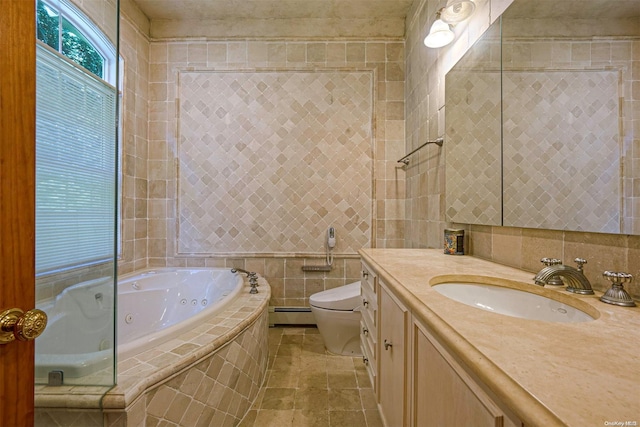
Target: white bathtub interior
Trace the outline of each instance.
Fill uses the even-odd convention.
[[[117,358],[123,359],[162,343],[197,326],[203,317],[212,315],[241,291],[243,278],[227,269],[158,269],[124,276],[118,280],[116,324],[115,329],[112,320],[114,308],[114,286],[110,277],[83,282],[66,289],[55,298],[39,303],[38,307],[46,312],[49,318],[47,329],[36,341],[36,382],[47,383],[49,372],[62,371],[65,384],[105,384],[114,380],[114,336],[117,336]]]

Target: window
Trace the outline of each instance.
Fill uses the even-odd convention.
[[[36,57],[36,272],[42,274],[114,259],[115,217],[115,199],[118,188],[116,176],[117,166],[117,114],[118,93],[115,87],[115,49],[97,27],[76,9],[64,1],[51,3],[39,0],[37,4],[38,40]]]

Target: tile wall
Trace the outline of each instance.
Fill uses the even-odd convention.
[[[119,274],[124,274],[147,267],[147,230],[149,226],[148,209],[149,177],[148,154],[148,127],[149,113],[148,109],[149,91],[149,52],[150,44],[148,36],[149,26],[148,20],[130,0],[121,0],[120,5],[121,14],[120,27],[120,52],[124,65],[123,76],[121,121],[122,125],[121,146],[122,193],[120,210],[122,220],[120,232],[121,255],[118,264]]]
[[[150,266],[236,266],[257,271],[268,279],[273,289],[272,305],[306,305],[309,294],[359,279],[360,273],[356,250],[361,246],[402,247],[404,242],[404,173],[395,166],[404,151],[404,43],[399,41],[245,41],[157,40],[150,44],[147,214],[148,228],[148,261]],[[214,150],[209,147],[205,157],[215,159],[194,172],[181,169],[184,159],[192,155],[191,148],[184,151],[181,115],[185,107],[180,95],[184,78],[206,76],[219,83],[222,75],[244,84],[255,78],[254,87],[274,92],[273,100],[285,92],[276,85],[294,76],[309,78],[312,85],[305,88],[302,80],[289,87],[291,100],[303,95],[310,99],[300,105],[301,111],[283,107],[267,112],[258,92],[249,102],[262,109],[259,115],[284,121],[283,131],[299,120],[299,116],[315,118],[304,130],[316,144],[299,154],[317,176],[304,176],[300,165],[277,157],[292,148],[282,136],[266,128],[248,140],[228,132],[229,117],[223,120],[215,114],[223,100],[209,97],[201,106],[210,108],[217,125],[207,120],[208,130],[197,136],[198,129],[189,128],[189,138],[227,135],[226,143],[232,151],[250,143],[257,154],[262,146],[273,145],[264,155],[243,155],[234,159],[239,169],[261,171],[278,166],[268,174],[243,186],[244,195],[255,207],[272,205],[289,224],[287,232],[275,239],[269,237],[258,227],[273,224],[256,220],[261,212],[252,212],[236,194],[228,200],[207,201],[205,197],[190,197],[187,211],[181,212],[187,191],[203,192],[194,187],[196,181],[217,168]],[[348,161],[341,140],[354,142],[348,128],[334,135],[337,141],[323,140],[330,133],[317,112],[318,107],[330,94],[325,87],[343,88],[344,101],[359,124],[354,133],[364,140],[356,145],[357,161]],[[217,209],[236,216],[234,233],[243,238],[237,241],[229,240],[219,249],[210,241],[182,240],[186,218],[183,213],[202,215],[193,221],[201,231],[211,227],[212,204],[220,203]],[[324,264],[324,231],[326,226],[318,212],[331,211],[324,203],[335,205],[343,217],[339,217],[338,244],[333,270],[328,273],[303,273],[300,266]],[[315,184],[323,170],[333,171],[342,181],[343,191],[314,195],[327,184]],[[288,174],[301,173],[299,178],[280,189],[272,179],[286,178]],[[252,246],[246,238],[261,233],[266,240],[264,247]],[[294,188],[301,198],[294,203],[281,198]],[[324,80],[322,88],[314,94],[311,88]],[[337,115],[333,126],[341,126]],[[368,127],[372,134],[366,142]],[[346,79],[354,79],[351,84],[345,84]],[[321,155],[331,149],[331,156]],[[344,168],[354,169],[345,173]]]
[[[357,249],[364,246],[399,247],[404,246],[404,172],[396,167],[396,160],[404,154],[404,41],[394,39],[350,40],[287,40],[205,41],[200,39],[158,40],[151,39],[149,21],[131,0],[121,0],[120,53],[124,61],[122,97],[122,191],[119,275],[154,266],[202,266],[245,267],[267,276],[273,287],[274,305],[306,305],[309,294],[356,280],[360,277]],[[359,105],[360,112],[367,112],[369,139],[358,150],[362,158],[355,163],[359,170],[353,175],[340,177],[350,189],[341,200],[329,199],[328,203],[341,206],[340,211],[351,218],[341,220],[346,229],[338,234],[338,245],[345,244],[335,257],[333,271],[326,273],[303,273],[300,266],[325,264],[323,249],[325,223],[312,235],[310,221],[298,225],[299,231],[306,228],[307,235],[301,237],[295,233],[284,237],[288,245],[263,249],[241,247],[242,255],[236,256],[233,248],[226,253],[194,250],[179,247],[179,190],[177,128],[178,74],[195,70],[242,75],[268,72],[275,76],[294,73],[348,75],[356,73],[369,79],[368,105]],[[114,3],[91,0],[77,0],[78,6],[98,23],[116,21]],[[311,148],[306,155],[313,160],[313,171],[329,170],[342,171],[348,162],[344,153],[339,150],[324,158]],[[77,282],[82,272],[75,271],[50,281],[40,292],[42,297],[51,296],[55,290]],[[317,188],[311,179],[299,184],[299,192],[313,193]],[[264,197],[273,190],[259,187],[252,190],[247,198]],[[264,159],[254,156],[244,161],[242,167],[260,167]],[[255,233],[255,222],[245,221],[237,232]],[[303,209],[303,215],[307,215],[309,207],[317,213],[327,210],[316,201]],[[307,130],[315,134],[325,127],[319,122]],[[290,164],[282,163],[280,174],[287,175]],[[354,204],[358,209],[353,212],[344,204]],[[293,208],[281,201],[277,201],[286,210]],[[307,201],[301,193],[301,204]]]
[[[444,75],[482,33],[510,4],[512,0],[478,0],[475,15],[465,24],[456,28],[457,39],[451,46],[441,49],[426,49],[422,43],[437,9],[444,6],[445,1],[431,0],[420,0],[414,4],[407,21],[406,57],[406,108],[407,150],[415,148],[427,138],[434,138],[444,134]],[[472,255],[533,272],[540,269],[540,257],[557,257],[569,263],[576,257],[586,258],[589,262],[585,267],[586,274],[596,289],[604,290],[608,285],[601,276],[603,270],[626,271],[640,278],[640,236],[574,232],[508,227],[468,226],[468,252]],[[440,148],[430,146],[421,152],[407,170],[407,184],[405,242],[406,247],[440,247],[444,228],[449,225],[445,222],[443,201],[444,187],[444,159]],[[640,297],[640,288],[637,281],[627,287],[636,298]],[[640,58],[640,42],[632,42],[633,58]],[[638,99],[637,91],[631,90],[633,103]],[[632,146],[637,147],[638,143],[634,138]]]
[[[323,253],[327,228],[333,225],[339,238],[334,251],[338,253],[353,253],[362,247],[369,247],[371,234],[373,73],[369,71],[255,71],[240,72],[196,70],[178,72],[178,129],[177,253],[183,255],[197,254],[207,256],[229,253],[238,256],[257,253]]]

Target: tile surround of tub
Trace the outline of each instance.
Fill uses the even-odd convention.
[[[118,361],[118,384],[114,387],[103,387],[88,385],[67,385],[59,386],[35,385],[36,425],[43,427],[91,427],[106,426],[113,427],[153,425],[184,426],[237,425],[256,399],[266,374],[268,362],[268,304],[270,294],[267,283],[260,283],[266,290],[251,296],[246,285],[241,296],[235,299],[221,311],[204,320],[192,330],[138,354]]]

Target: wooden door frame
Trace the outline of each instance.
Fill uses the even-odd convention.
[[[35,307],[35,103],[36,99],[35,44],[36,25],[35,20],[35,0],[4,0],[0,15],[0,310],[16,307],[26,311]],[[14,427],[33,426],[34,420],[34,341],[0,345],[0,424]]]

